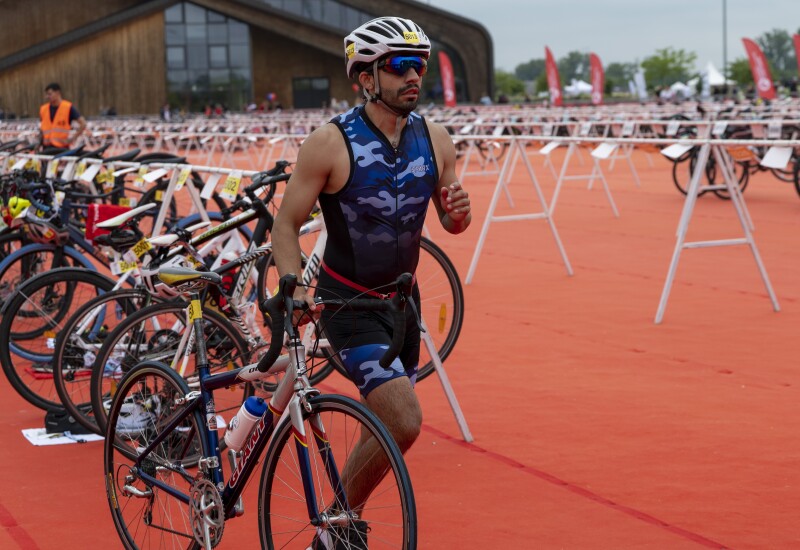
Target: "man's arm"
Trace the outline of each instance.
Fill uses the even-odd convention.
[[[83,116],[79,116],[76,121],[72,121],[78,123],[78,127],[75,133],[68,139],[68,143],[71,144],[75,142],[84,132],[86,128],[87,124],[86,120]]]
[[[298,236],[301,226],[307,219],[320,193],[327,184],[332,168],[332,151],[337,145],[341,145],[341,136],[336,128],[331,124],[326,124],[311,134],[302,145],[298,154],[298,159],[288,183],[277,214],[272,232],[273,256],[280,276],[292,273],[299,276],[302,272],[301,253]],[[297,299],[305,298],[305,293],[302,286],[298,286]]]
[[[442,225],[448,233],[456,234],[464,232],[471,222],[471,207],[468,194],[457,179],[455,172],[456,156],[455,147],[449,134],[443,126],[428,121],[429,130],[436,155],[437,162],[441,171],[436,191],[436,196],[434,202]]]

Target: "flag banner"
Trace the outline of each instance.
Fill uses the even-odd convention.
[[[776,98],[776,91],[773,84],[767,61],[760,47],[753,41],[744,37],[742,40],[748,57],[752,74],[758,95],[761,99],[772,100]]]
[[[444,101],[445,107],[456,107],[456,91],[454,73],[451,61],[447,53],[439,50],[438,55]]]
[[[592,53],[590,55],[590,67],[592,91],[591,96],[592,104],[597,105],[601,105],[603,102],[604,84],[604,70],[600,59],[596,54]]]
[[[796,55],[798,66],[798,71],[800,74],[800,34],[794,34],[793,39]]]
[[[560,79],[556,62],[551,51],[548,47],[545,47],[545,52],[546,72],[551,102],[552,106],[561,106],[563,105]]]
[[[635,74],[634,79],[636,90],[640,101],[646,101],[648,97],[647,92],[646,83],[643,69],[640,66],[638,70]]]

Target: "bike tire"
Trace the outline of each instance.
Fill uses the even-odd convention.
[[[116,390],[117,384],[122,375],[137,364],[146,361],[172,360],[175,350],[179,344],[185,318],[186,304],[180,301],[171,301],[151,305],[130,315],[111,332],[98,352],[92,370],[90,391],[94,419],[101,432],[105,431],[107,423],[107,407]],[[203,314],[207,329],[204,335],[207,343],[210,362],[215,361],[212,365],[212,373],[249,364],[249,350],[247,344],[228,319],[212,310],[204,308]],[[253,394],[254,388],[250,383],[241,386],[240,390],[233,389],[226,393],[221,391],[215,396],[217,413],[231,412],[231,416],[246,398]],[[161,325],[174,327],[176,323],[180,326],[176,329],[160,329]],[[193,364],[187,376],[195,374]],[[138,346],[144,346],[146,353],[139,351]],[[158,327],[148,332],[148,327]]]
[[[53,355],[47,341],[56,338],[69,311],[73,311],[99,293],[107,292],[115,286],[113,280],[97,272],[80,268],[63,268],[39,275],[21,285],[14,297],[4,306],[0,330],[0,364],[9,382],[22,397],[35,406],[47,410],[60,409],[62,404],[55,387],[53,371]],[[69,308],[58,307],[64,314],[57,317],[48,315],[47,302],[39,303],[39,295],[57,292],[66,286],[71,287],[69,301]],[[20,308],[42,307],[41,316],[19,316]],[[24,342],[14,340],[17,334],[34,334],[39,335]],[[41,321],[42,325],[26,331],[25,326]]]
[[[103,434],[94,419],[91,403],[91,368],[94,363],[95,353],[115,326],[108,326],[112,323],[120,321],[153,301],[161,301],[154,298],[144,289],[125,288],[103,294],[82,305],[65,323],[56,340],[53,352],[53,364],[62,366],[53,370],[54,384],[63,407],[85,428],[99,435]],[[84,324],[88,325],[78,333]]]
[[[204,420],[199,410],[191,414],[145,458],[139,460],[139,450],[147,447],[159,433],[158,427],[165,425],[177,408],[175,397],[184,396],[189,392],[188,384],[178,374],[163,363],[142,363],[130,370],[120,382],[118,396],[111,405],[104,446],[104,475],[107,498],[116,530],[124,547],[130,550],[157,548],[183,548],[194,550],[201,548],[194,539],[188,503],[183,502],[165,490],[155,489],[141,477],[140,472],[155,473],[158,466],[157,478],[176,492],[188,495],[194,479],[202,475],[197,466],[199,456],[210,456],[207,440],[203,435]],[[144,493],[150,492],[150,497],[138,497],[128,488],[136,489]],[[164,465],[179,463],[182,472]]]
[[[267,451],[259,484],[258,506],[259,531],[262,548],[306,548],[318,531],[309,521],[309,507],[302,495],[309,495],[303,488],[298,448],[308,449],[309,458],[307,472],[310,476],[319,512],[334,509],[361,510],[362,506],[353,502],[343,502],[348,489],[341,490],[335,480],[360,475],[367,469],[348,470],[346,465],[358,441],[366,440],[375,447],[376,459],[385,461],[387,465],[381,482],[372,492],[359,517],[370,524],[369,537],[392,547],[413,550],[417,545],[417,526],[415,500],[411,482],[401,451],[384,425],[365,406],[350,398],[338,395],[321,395],[308,400],[308,407],[302,409],[306,438],[302,445],[294,445],[295,438],[299,438],[288,416],[276,427]],[[335,540],[338,529],[322,527]],[[344,518],[343,523],[351,524],[350,520]]]

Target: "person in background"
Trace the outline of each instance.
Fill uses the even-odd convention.
[[[52,82],[45,87],[45,97],[47,102],[40,107],[40,142],[42,149],[49,148],[67,149],[85,131],[87,123],[72,103],[62,98],[61,88],[58,83]],[[73,134],[72,130],[73,123],[77,123],[77,128]]]

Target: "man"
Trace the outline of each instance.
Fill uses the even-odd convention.
[[[40,107],[40,128],[41,132],[40,141],[43,148],[53,148],[66,149],[83,133],[86,127],[86,120],[80,114],[71,102],[62,99],[60,85],[56,83],[49,83],[45,89],[46,103]],[[78,129],[71,134],[72,124],[77,121]]]
[[[462,233],[471,222],[469,197],[455,177],[455,147],[446,129],[414,113],[430,51],[430,41],[420,27],[408,19],[384,17],[367,22],[348,35],[344,40],[347,74],[360,85],[366,102],[317,129],[304,141],[272,232],[273,253],[280,274],[301,273],[301,256],[298,233],[318,199],[329,233],[316,295],[324,298],[356,296],[380,286],[379,292],[391,291],[394,280],[403,272],[414,272],[419,258],[420,240],[429,200],[433,200],[440,222],[449,233]],[[368,407],[383,421],[404,453],[419,435],[422,419],[420,406],[413,388],[419,359],[420,332],[409,307],[405,346],[388,370],[376,365],[391,340],[391,324],[386,314],[337,312],[334,316],[318,309],[301,286],[294,298],[306,301],[324,319],[326,332]],[[343,473],[346,495],[353,511],[360,514],[371,492],[382,478],[380,465],[370,463],[369,441],[361,441],[350,457]],[[338,535],[320,531],[311,548],[339,548],[330,542]],[[352,547],[366,548],[366,522],[357,520],[353,527],[361,544]],[[375,471],[368,480],[354,472]],[[415,301],[420,299],[415,285]]]

